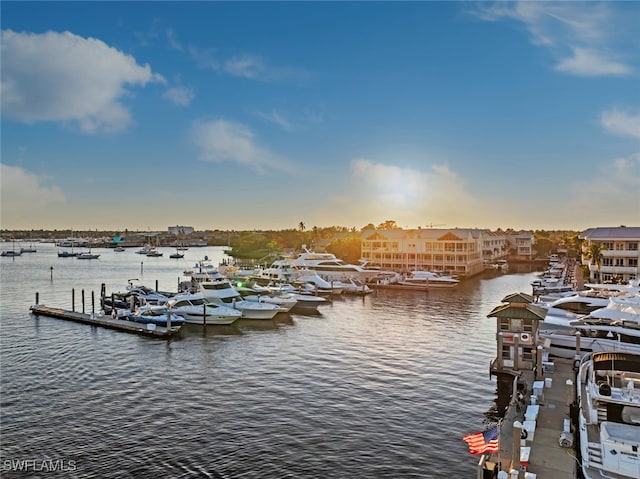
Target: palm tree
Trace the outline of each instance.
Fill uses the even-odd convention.
[[[305,231],[306,227],[304,223],[304,222],[301,221],[298,226],[300,231],[303,232]]]
[[[596,268],[595,280],[600,282],[600,268],[603,256],[603,251],[607,249],[602,244],[593,242],[589,244],[586,252],[586,256],[590,261]]]

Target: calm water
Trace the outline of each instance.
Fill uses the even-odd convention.
[[[343,297],[320,309],[321,315],[279,315],[272,321],[241,320],[237,325],[212,327],[184,326],[180,337],[167,342],[45,317],[34,319],[28,310],[38,291],[43,304],[71,309],[71,289],[76,288],[76,310],[81,310],[81,292],[84,288],[88,313],[92,290],[98,297],[101,283],[106,283],[107,292],[123,290],[129,277],[164,290],[174,290],[183,271],[207,255],[215,261],[224,258],[221,248],[191,248],[181,260],[168,259],[171,249],[165,249],[163,258],[146,258],[130,250],[120,253],[100,248],[98,261],[57,257],[55,246],[39,244],[37,253],[1,259],[0,319],[1,337],[1,461],[4,477],[199,478],[340,478],[475,477],[476,457],[469,455],[461,435],[483,428],[483,419],[495,404],[495,379],[489,379],[489,362],[495,356],[494,321],[485,316],[507,293],[530,290],[532,272],[469,280],[450,291],[410,292],[380,291],[365,298]],[[63,473],[7,473],[7,460],[21,460],[74,462]]]

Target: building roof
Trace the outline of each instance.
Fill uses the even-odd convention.
[[[487,230],[483,230],[472,228],[420,228],[416,229],[394,229],[390,230],[376,229],[363,230],[362,239],[367,241],[376,240],[405,239],[417,239],[437,241],[474,241],[479,239],[483,234],[487,234]]]
[[[527,319],[544,320],[547,312],[544,308],[530,304],[522,304],[507,303],[495,307],[486,317],[490,317],[516,319]]]
[[[585,239],[591,241],[620,240],[640,240],[640,227],[634,227],[620,226],[618,227],[602,227],[590,228],[579,234],[579,239]]]
[[[520,292],[516,293],[513,293],[506,296],[502,299],[502,303],[533,303],[533,296]]]

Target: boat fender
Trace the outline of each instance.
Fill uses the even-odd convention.
[[[524,440],[528,438],[528,431],[526,429],[522,428],[521,433],[521,440]]]

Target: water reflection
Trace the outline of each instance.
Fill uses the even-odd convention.
[[[223,253],[213,248],[188,250],[183,264],[165,257],[145,259],[141,277],[139,254],[104,252],[90,267],[82,261],[56,258],[55,247],[42,247],[31,257],[1,262],[0,317],[2,458],[57,457],[77,460],[78,472],[57,477],[237,477],[263,479],[267,477],[341,478],[348,477],[440,477],[444,471],[455,477],[474,477],[476,460],[459,437],[478,428],[495,402],[495,382],[489,378],[489,362],[495,355],[495,321],[485,316],[507,293],[530,290],[531,274],[512,274],[466,281],[454,290],[420,293],[385,290],[363,297],[342,297],[320,308],[315,315],[296,312],[269,320],[240,320],[229,326],[185,325],[177,338],[165,341],[28,314],[36,291],[45,305],[69,308],[72,289],[99,292],[103,282],[108,291],[122,289],[128,278],[139,277],[142,283],[173,291],[184,269],[206,255],[218,262]],[[55,266],[53,283],[50,279],[50,264]]]

